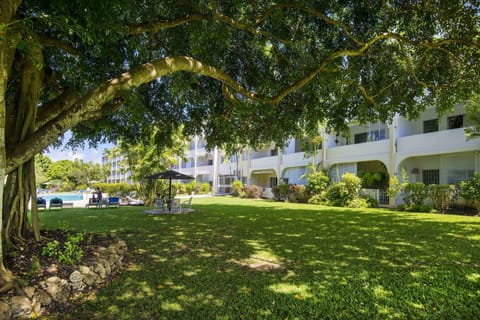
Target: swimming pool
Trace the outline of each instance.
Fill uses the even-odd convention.
[[[42,193],[37,195],[37,199],[38,198],[42,197],[44,199],[48,202],[53,198],[57,197],[62,199],[64,202],[67,201],[76,201],[83,200],[83,194],[81,193],[50,193],[48,194]]]

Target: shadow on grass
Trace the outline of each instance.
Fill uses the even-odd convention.
[[[480,295],[480,222],[479,218],[416,214],[401,214],[384,210],[357,210],[220,198],[198,201],[195,214],[155,216],[143,215],[143,208],[124,208],[108,210],[64,210],[54,215],[43,214],[42,220],[48,228],[66,227],[71,229],[104,232],[117,231],[127,242],[131,251],[128,267],[109,285],[85,301],[75,313],[62,316],[73,319],[276,319],[297,318],[301,319],[442,318],[478,318],[480,310],[477,302]]]

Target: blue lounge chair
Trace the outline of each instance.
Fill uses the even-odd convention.
[[[46,210],[46,199],[41,198],[37,198],[37,207],[38,209],[42,208]]]
[[[56,197],[51,199],[49,205],[49,209],[57,208],[62,209],[63,207],[63,200],[60,198]]]
[[[114,206],[119,207],[120,205],[120,201],[119,197],[109,197],[108,200],[108,205],[109,207]]]

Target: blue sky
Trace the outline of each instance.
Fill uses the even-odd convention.
[[[107,145],[101,145],[95,149],[90,148],[84,149],[78,149],[74,151],[70,149],[65,149],[63,146],[58,149],[52,149],[48,152],[46,152],[43,154],[49,157],[54,161],[63,160],[69,160],[80,159],[86,162],[90,161],[96,163],[101,163],[101,159],[102,155],[104,149],[110,147]]]
[[[112,148],[113,144],[102,144],[95,148],[87,148],[74,150],[65,148],[66,147],[62,146],[56,149],[50,148],[49,152],[42,153],[46,156],[50,157],[53,161],[64,160],[69,160],[80,159],[87,162],[101,163],[101,159],[104,149],[108,148]],[[65,135],[64,141],[68,141],[70,137],[70,133],[68,131]]]

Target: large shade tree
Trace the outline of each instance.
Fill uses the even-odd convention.
[[[25,213],[30,196],[35,203],[34,156],[68,130],[73,128],[75,139],[89,138],[92,142],[119,138],[137,140],[150,137],[152,128],[159,128],[163,133],[157,135],[159,145],[169,145],[171,133],[183,123],[186,134],[203,132],[211,145],[238,146],[272,140],[279,142],[296,133],[298,128],[324,123],[337,131],[353,120],[364,121],[387,120],[396,113],[415,118],[425,107],[433,105],[443,112],[478,90],[479,58],[479,9],[476,1],[459,0],[409,1],[384,0],[374,1],[226,1],[204,0],[193,1],[75,0],[1,0],[0,5],[0,182],[7,176],[6,185],[0,183],[3,241],[14,243],[30,236],[40,239],[38,215],[34,205],[30,227]],[[0,255],[0,271],[5,271]]]

